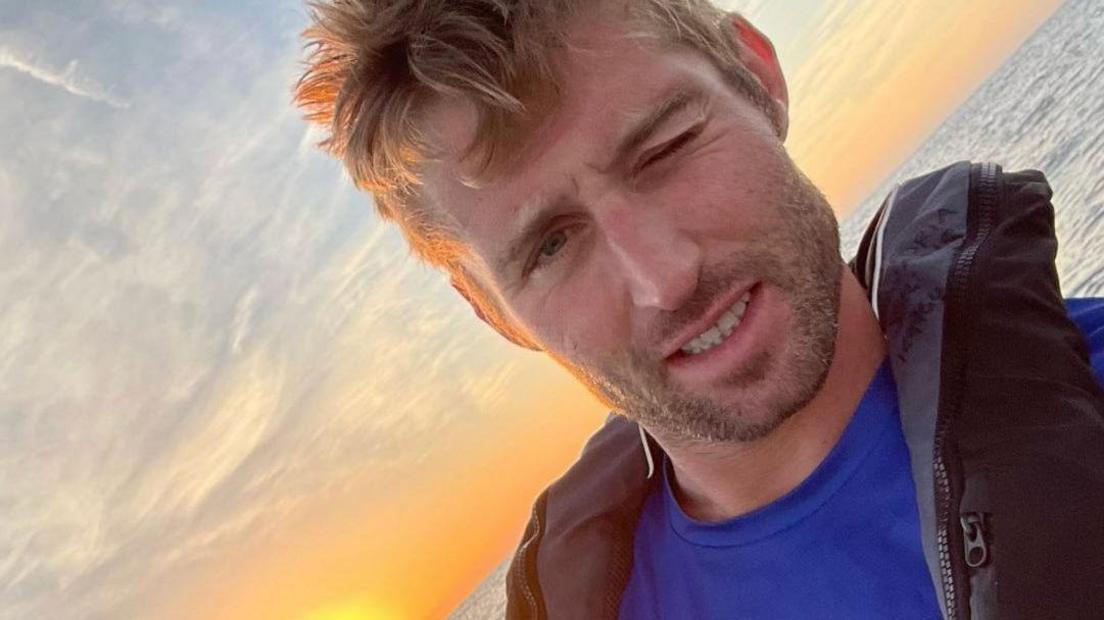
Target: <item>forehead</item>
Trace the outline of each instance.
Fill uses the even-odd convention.
[[[505,164],[488,175],[480,174],[480,153],[468,153],[480,127],[476,105],[464,99],[438,100],[428,106],[420,119],[432,155],[422,167],[422,195],[478,255],[480,240],[509,234],[514,214],[547,199],[547,192],[560,192],[575,167],[601,165],[628,125],[643,118],[673,92],[698,87],[709,78],[713,66],[700,53],[673,46],[618,16],[603,14],[593,19],[579,21],[570,29],[566,47],[555,60],[559,79],[559,98],[547,117],[538,119]]]
[[[526,145],[531,152],[534,144],[574,124],[618,111],[629,113],[652,93],[663,89],[666,73],[678,69],[678,51],[655,35],[632,25],[627,18],[619,19],[606,15],[596,20],[578,20],[569,33],[564,50],[553,50],[553,62],[558,78],[555,101],[539,110],[527,105],[526,115],[543,114],[527,125]],[[425,131],[434,159],[454,164],[467,152],[477,136],[479,118],[476,107],[469,98],[437,98],[428,104],[417,120]],[[632,69],[648,66],[652,70],[644,73]]]

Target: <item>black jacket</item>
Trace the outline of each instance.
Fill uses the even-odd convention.
[[[1104,394],[1093,376],[1083,335],[1067,316],[1054,265],[1056,249],[1050,188],[1039,171],[1004,174],[996,165],[960,163],[902,184],[886,200],[868,228],[851,268],[867,290],[885,333],[917,492],[924,552],[946,618],[1104,618]],[[615,619],[632,567],[633,533],[645,499],[657,484],[644,453],[659,454],[659,447],[626,418],[611,415],[567,473],[539,496],[507,576],[508,618]]]

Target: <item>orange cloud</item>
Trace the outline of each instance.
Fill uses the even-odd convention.
[[[383,504],[367,499],[314,508],[308,521],[278,525],[279,540],[266,541],[261,548],[229,565],[201,567],[195,582],[180,585],[171,597],[156,606],[177,611],[172,617],[235,620],[251,618],[333,620],[444,618],[509,552],[518,540],[534,498],[548,481],[559,475],[606,413],[574,380],[542,359],[531,359],[522,385],[514,385],[501,414],[491,413],[451,440],[454,449],[427,460],[419,470],[395,482],[396,489],[349,490],[348,496],[387,499]]]

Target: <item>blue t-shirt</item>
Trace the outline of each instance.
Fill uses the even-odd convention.
[[[721,524],[692,521],[680,508],[672,493],[666,461],[660,488],[647,499],[635,534],[633,570],[620,607],[624,619],[833,618],[940,618],[935,588],[923,557],[915,489],[899,417],[896,389],[887,364],[882,364],[834,449],[803,483],[773,503]],[[1099,380],[1104,384],[1104,299],[1069,300],[1069,313],[1088,338],[1093,366]]]

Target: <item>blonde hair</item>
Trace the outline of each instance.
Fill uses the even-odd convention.
[[[479,153],[484,171],[507,153],[529,126],[554,106],[558,88],[554,59],[573,17],[601,2],[623,1],[629,17],[640,23],[648,34],[675,45],[687,45],[703,52],[723,71],[731,84],[767,113],[780,132],[780,113],[758,81],[740,62],[735,42],[723,21],[731,17],[705,0],[316,0],[310,3],[312,24],[302,33],[308,53],[306,70],[295,87],[295,101],[305,112],[306,118],[329,131],[319,146],[343,162],[357,186],[373,194],[381,218],[398,223],[416,256],[436,266],[456,267],[454,260],[463,247],[416,198],[417,169],[427,147],[418,127],[418,112],[430,101],[444,97],[463,97],[474,103],[479,116],[476,137],[467,154]]]

